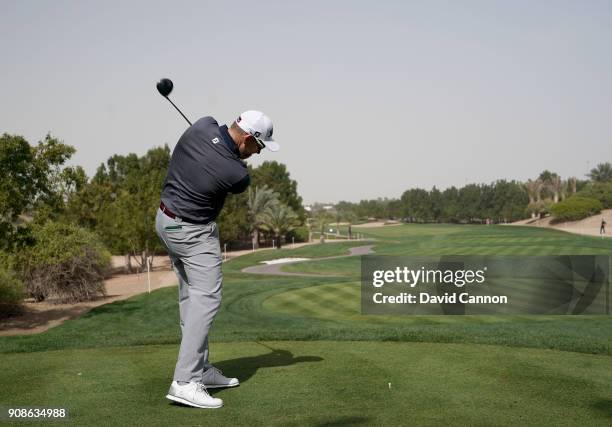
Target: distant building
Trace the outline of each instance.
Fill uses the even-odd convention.
[[[310,212],[323,209],[328,211],[334,209],[334,205],[332,204],[315,202],[315,203],[307,205],[304,206],[304,209],[308,212]]]

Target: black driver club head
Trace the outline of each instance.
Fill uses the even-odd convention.
[[[166,78],[162,78],[157,84],[157,89],[160,94],[165,97],[166,97],[172,92],[173,88],[173,84],[171,80]]]
[[[173,84],[171,80],[167,78],[162,78],[157,84],[156,86],[159,93],[172,104],[172,105],[181,115],[189,124],[191,127],[192,123],[182,112],[172,101],[168,96],[172,92],[173,88]]]

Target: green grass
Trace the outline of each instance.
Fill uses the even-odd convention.
[[[365,316],[359,314],[359,294],[353,281],[339,282],[337,278],[324,279],[300,278],[272,278],[268,276],[250,275],[246,278],[234,278],[226,284],[223,294],[223,302],[213,327],[211,339],[216,342],[260,340],[355,340],[472,343],[556,349],[588,353],[612,354],[612,319],[608,316]],[[42,334],[0,338],[0,352],[28,352],[75,348],[87,348],[152,344],[177,344],[180,340],[176,288],[167,288],[96,308],[80,318],[69,321]]]
[[[358,245],[374,244],[376,255],[414,256],[463,255],[514,255],[518,256],[559,255],[612,255],[612,239],[603,240],[597,237],[576,235],[556,230],[514,226],[446,225],[433,225],[407,224],[407,225],[362,229],[358,232],[377,240],[370,242],[362,242]],[[360,273],[360,260],[351,258],[291,264],[283,267],[282,271],[327,274],[337,274],[358,277]]]
[[[317,319],[354,324],[349,330],[336,330],[337,339],[369,339],[373,336],[382,341],[451,342],[459,343],[492,344],[516,347],[527,347],[555,349],[578,352],[612,354],[612,336],[610,332],[612,321],[609,316],[558,316],[510,315],[448,316],[401,316],[361,315],[360,310],[360,282],[343,282],[301,288],[275,294],[263,302],[264,309],[280,314]]]
[[[213,362],[223,370],[241,378],[242,384],[238,388],[212,392],[224,400],[225,407],[219,410],[196,410],[172,404],[164,399],[176,356],[176,346],[155,346],[69,350],[3,356],[3,386],[0,390],[0,400],[6,406],[46,406],[68,408],[70,416],[67,425],[167,425],[170,421],[174,425],[321,425],[359,424],[380,425],[509,425],[609,425],[612,402],[612,365],[609,357],[545,350],[503,348],[493,346],[411,343],[343,342],[257,342],[219,343],[214,346]]]
[[[334,258],[284,266],[283,270],[334,275],[341,277],[278,277],[241,273],[242,268],[267,260],[286,257],[323,258],[347,254],[350,247],[373,244],[378,255],[511,255],[612,254],[612,240],[578,236],[556,231],[525,227],[430,225],[408,225],[358,230],[375,242],[356,241],[259,252],[237,258],[224,265],[223,302],[211,335],[212,358],[228,373],[244,380],[241,388],[217,392],[227,405],[220,411],[198,411],[168,404],[163,397],[170,382],[180,336],[176,288],[167,288],[96,308],[85,315],[38,335],[0,337],[0,359],[4,363],[0,391],[0,405],[67,406],[74,424],[139,424],[166,425],[168,421],[187,424],[281,424],[285,425],[390,424],[558,425],[595,424],[609,425],[612,415],[612,318],[608,316],[362,316],[359,311],[359,258]],[[264,341],[280,351],[274,353],[253,341]]]

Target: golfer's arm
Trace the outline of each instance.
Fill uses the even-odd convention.
[[[229,192],[233,194],[239,194],[245,191],[248,187],[250,183],[250,176],[246,175],[244,178],[233,185]]]

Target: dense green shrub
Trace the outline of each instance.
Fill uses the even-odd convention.
[[[24,296],[23,284],[18,275],[12,268],[9,255],[4,252],[0,251],[0,318],[11,316],[21,312],[21,303]]]
[[[288,233],[286,237],[286,243],[289,244],[293,241],[291,240],[294,239],[296,243],[299,242],[307,242],[308,240],[309,234],[308,227],[306,226],[299,226],[293,230]]]
[[[579,220],[599,213],[602,209],[602,205],[600,201],[596,199],[576,196],[573,196],[552,206],[551,211],[554,217],[555,222],[572,221]]]
[[[90,300],[99,295],[105,295],[105,290],[103,282],[104,276],[110,264],[110,255],[95,234],[77,226],[50,222],[41,226],[34,227],[33,234],[35,245],[21,253],[24,279],[27,293],[38,301],[51,299],[55,302],[74,302]]]
[[[596,199],[600,201],[604,209],[612,208],[612,182],[608,182],[606,183],[590,183],[583,189],[576,194],[576,196],[585,197]]]

